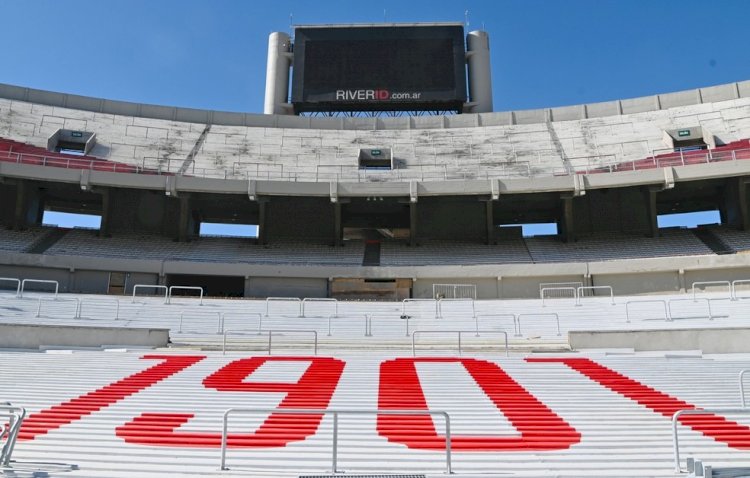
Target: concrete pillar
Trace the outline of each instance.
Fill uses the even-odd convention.
[[[188,242],[190,211],[190,197],[183,193],[179,196],[180,208],[178,226],[178,242]]]
[[[284,108],[288,98],[289,80],[289,73],[291,62],[291,40],[288,34],[281,32],[274,32],[269,35],[269,40],[267,64],[265,96],[264,105],[264,114],[289,114],[289,111]]]
[[[267,206],[268,202],[267,198],[258,198],[259,215],[258,216],[258,244],[263,245],[267,245]]]
[[[472,31],[467,34],[467,55],[470,102],[475,104],[471,110],[472,113],[493,112],[493,104],[489,44],[488,32],[482,31]]]
[[[645,192],[645,196],[647,208],[649,231],[649,237],[655,238],[659,236],[657,214],[657,194],[660,190],[658,188],[648,187]]]
[[[495,234],[494,215],[494,203],[491,199],[485,202],[486,216],[486,233],[487,231],[486,244],[491,245],[496,244]]]
[[[23,229],[26,224],[25,216],[26,204],[26,193],[27,185],[26,181],[20,180],[16,184],[16,198],[13,225],[14,229]]]
[[[111,220],[111,193],[110,189],[106,188],[101,190],[100,194],[101,194],[102,205],[101,214],[101,220],[100,229],[98,233],[99,237],[111,237],[111,230],[110,226]]]
[[[418,220],[417,211],[417,202],[409,202],[410,222],[410,234],[409,243],[412,247],[417,245],[418,230],[417,232],[417,218]]]
[[[334,246],[338,246],[342,245],[343,230],[342,229],[342,206],[341,202],[336,201],[338,202],[332,203],[334,216],[334,232],[333,230],[334,241],[333,242]]]
[[[572,242],[576,241],[574,220],[573,197],[572,195],[565,195],[561,197],[562,203],[562,236],[563,242]]]
[[[746,179],[742,177],[737,178],[738,194],[737,199],[739,226],[742,231],[750,231],[750,216],[748,208],[747,193],[747,186]]]

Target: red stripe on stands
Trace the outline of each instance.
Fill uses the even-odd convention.
[[[33,414],[25,419],[19,432],[18,439],[27,441],[71,423],[113,404],[127,397],[145,389],[175,374],[205,358],[200,356],[144,355],[141,359],[152,360],[163,360],[163,362],[94,391],[60,404]]]
[[[532,363],[561,363],[578,372],[605,387],[653,411],[671,419],[674,414],[681,410],[695,410],[699,407],[659,391],[586,358],[527,358],[526,361]],[[738,449],[750,449],[750,427],[735,422],[714,414],[707,413],[695,415],[687,415],[677,418],[680,423],[717,441]]]

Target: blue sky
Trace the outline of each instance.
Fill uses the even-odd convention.
[[[268,33],[289,30],[291,13],[295,24],[387,22],[463,21],[468,9],[469,30],[485,28],[490,34],[494,103],[496,111],[545,107],[627,98],[750,79],[750,38],[747,34],[750,0],[498,0],[443,1],[434,0],[362,2],[338,0],[295,1],[185,0],[0,0],[0,43],[4,45],[0,69],[0,82],[104,98],[188,107],[247,112],[262,112]]]

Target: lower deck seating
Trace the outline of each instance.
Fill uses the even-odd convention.
[[[250,352],[221,355],[214,352],[79,352],[65,353],[0,353],[0,384],[4,400],[27,407],[29,413],[14,454],[13,474],[34,469],[34,475],[80,477],[227,476],[291,477],[331,473],[332,415],[271,415],[262,409],[323,408],[331,410],[425,410],[446,412],[451,419],[452,470],[457,478],[502,473],[511,476],[674,477],[670,415],[675,409],[737,406],[736,376],[749,362],[740,357],[715,360],[696,358],[670,359],[656,356],[584,354],[513,357],[403,354],[396,351],[272,356]],[[337,469],[352,473],[398,473],[439,475],[446,470],[443,416],[366,414],[339,416]],[[747,465],[750,434],[747,415],[706,416],[683,421],[679,428],[683,457],[696,455],[717,465]],[[240,407],[258,412],[230,415],[226,472],[219,469],[222,417],[225,410]]]
[[[0,225],[0,251],[15,252],[24,252],[45,234],[50,231],[50,228],[36,226],[32,226],[22,230],[13,230],[6,226]]]

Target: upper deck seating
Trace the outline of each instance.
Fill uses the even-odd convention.
[[[291,240],[281,240],[267,246],[256,245],[247,239],[219,237],[201,237],[185,243],[175,242],[168,238],[153,234],[118,233],[109,238],[98,237],[90,231],[82,230],[73,230],[45,252],[49,255],[75,255],[135,259],[208,262],[231,262],[290,264],[308,264],[361,265],[364,243],[355,241],[347,242],[346,246],[335,248],[322,244],[305,243]]]
[[[527,238],[526,242],[531,256],[535,262],[583,262],[688,255],[713,255],[713,251],[697,238],[689,229],[665,229],[660,231],[661,237],[652,238],[636,235],[620,233],[601,233],[588,237],[579,238],[576,242],[564,243],[553,237],[537,237]]]
[[[17,252],[24,252],[42,236],[47,233],[51,229],[37,226],[33,226],[23,230],[13,230],[0,224],[0,251]]]

